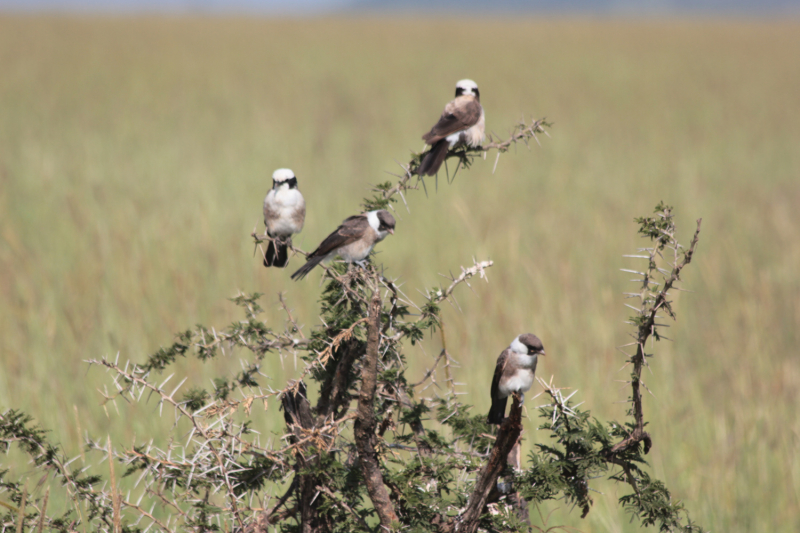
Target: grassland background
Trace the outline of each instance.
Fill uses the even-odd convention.
[[[381,245],[379,258],[412,295],[474,258],[495,260],[489,281],[458,294],[461,310],[447,309],[448,346],[463,366],[456,373],[470,402],[483,411],[495,356],[518,332],[535,331],[548,348],[538,374],[579,389],[576,398],[601,418],[623,418],[622,357],[614,348],[626,341],[624,255],[640,245],[631,220],[663,200],[676,206],[682,238],[688,242],[696,218],[703,217],[702,241],[678,303],[679,323],[670,332],[675,342],[657,345],[645,407],[654,441],[651,466],[703,525],[714,531],[797,531],[800,527],[800,360],[797,353],[800,309],[800,24],[795,22],[702,21],[358,19],[122,18],[1,15],[0,28],[0,409],[19,407],[36,417],[71,454],[81,449],[74,409],[85,432],[121,443],[166,437],[171,420],[153,422],[154,404],[125,405],[105,416],[97,389],[109,385],[108,376],[81,361],[106,355],[140,360],[196,322],[221,327],[240,316],[226,299],[240,290],[264,292],[269,325],[282,326],[276,293],[284,290],[299,320],[310,327],[317,323],[318,273],[301,283],[288,281],[288,272],[267,271],[252,256],[251,233],[275,167],[293,167],[309,206],[306,227],[296,243],[309,250],[340,220],[356,211],[367,189],[423,145],[419,137],[438,115],[458,78],[471,77],[480,84],[489,129],[504,135],[519,116],[548,116],[556,125],[542,147],[503,156],[493,176],[492,161],[480,162],[434,194],[410,196],[411,215],[401,210],[396,234]],[[616,487],[598,481],[596,503],[586,521],[559,508],[549,520],[589,531],[639,531],[616,506]],[[204,367],[192,361],[180,369],[201,386],[216,372],[235,373],[240,365],[235,356]],[[411,353],[414,372],[421,373],[439,347],[437,338]],[[268,369],[277,387],[295,372],[290,357]],[[275,408],[254,415],[265,432],[281,430]],[[527,447],[537,441],[536,420],[528,422]]]

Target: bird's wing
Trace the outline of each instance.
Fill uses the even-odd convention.
[[[491,397],[494,399],[499,399],[499,383],[505,369],[509,356],[509,350],[505,349],[498,357],[491,387]]]
[[[362,215],[355,215],[346,219],[336,230],[326,237],[314,252],[309,257],[325,256],[339,248],[353,242],[362,237],[369,224],[366,216]]]
[[[439,120],[428,133],[423,136],[423,140],[430,145],[452,134],[469,128],[474,125],[479,121],[482,109],[478,100],[471,98],[459,97],[447,104]]]

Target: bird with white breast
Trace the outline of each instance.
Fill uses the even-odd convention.
[[[285,267],[288,262],[288,247],[291,243],[291,236],[300,232],[303,228],[306,211],[304,198],[297,187],[297,179],[293,171],[287,168],[276,169],[273,175],[273,185],[264,200],[263,211],[267,234],[271,238],[265,254],[263,263],[265,267]]]
[[[448,151],[459,145],[466,145],[472,147],[480,146],[485,141],[485,114],[480,102],[480,93],[477,85],[473,80],[463,79],[456,83],[455,98],[447,104],[437,123],[422,138],[432,148],[423,155],[417,172],[419,176],[435,175],[447,157]]]
[[[375,210],[363,214],[351,216],[342,222],[339,227],[326,237],[318,247],[308,255],[306,264],[296,271],[291,277],[295,280],[303,278],[320,262],[329,260],[339,256],[348,263],[360,262],[367,258],[375,245],[390,234],[394,234],[395,219],[387,210]]]
[[[498,357],[491,387],[491,393],[492,405],[487,417],[487,423],[500,425],[505,417],[505,412],[508,396],[517,393],[521,393],[521,401],[524,401],[524,393],[533,385],[538,356],[546,356],[542,341],[535,335],[528,333],[517,336],[511,343]]]

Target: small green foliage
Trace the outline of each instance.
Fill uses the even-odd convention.
[[[601,451],[610,446],[610,436],[601,423],[591,418],[589,411],[582,411],[573,407],[568,401],[563,407],[551,405],[540,408],[540,416],[544,422],[538,429],[549,431],[553,444],[537,444],[541,454],[531,454],[530,460],[533,466],[519,477],[520,491],[527,499],[538,501],[553,499],[558,495],[582,509],[584,515],[588,512],[593,500],[589,496],[589,480],[607,472],[608,466]]]
[[[257,491],[263,488],[268,481],[275,482],[280,480],[287,473],[284,467],[280,464],[265,456],[257,454],[253,454],[248,461],[240,461],[239,466],[230,476],[233,482],[235,493],[239,495]]]
[[[237,386],[248,388],[249,387],[258,387],[259,383],[256,379],[260,366],[255,363],[251,363],[243,370],[237,374],[234,380]]]
[[[413,424],[418,423],[422,424],[426,420],[425,415],[430,412],[429,408],[424,402],[414,403],[413,408],[404,408],[401,410],[401,414],[398,421],[405,424]]]
[[[184,394],[182,401],[185,403],[187,409],[191,411],[196,411],[205,406],[210,397],[209,393],[205,389],[199,388],[193,388]]]
[[[257,302],[263,294],[257,292],[250,294],[242,294],[229,299],[238,306],[246,310],[247,317],[251,320],[264,311]]]
[[[687,533],[699,532],[703,530],[686,516],[686,525],[681,520],[681,516],[687,513],[681,501],[673,502],[670,493],[662,481],[653,479],[645,472],[637,468],[633,472],[638,490],[634,493],[623,496],[619,500],[621,505],[634,516],[638,518],[644,526],[651,526],[658,525],[659,531],[664,532],[677,531]]]
[[[209,491],[206,490],[205,498],[195,501],[192,506],[194,511],[190,516],[186,524],[188,527],[193,528],[197,531],[203,533],[217,531],[221,530],[218,523],[214,519],[223,509],[209,503]]]
[[[68,465],[69,461],[59,446],[48,441],[46,431],[39,427],[31,424],[33,418],[17,410],[9,410],[0,414],[0,451],[7,451],[12,443],[16,443],[24,453],[28,455],[31,463],[46,471],[68,489],[73,501],[83,503],[89,520],[97,519],[110,522],[111,518],[111,508],[105,494],[97,489],[102,480],[100,476],[71,471]],[[0,471],[0,494],[17,505],[21,505],[23,484],[4,481],[5,471]],[[73,522],[71,510],[60,516],[55,516],[47,522],[50,530],[66,533],[72,529],[69,525]],[[0,526],[7,529],[16,522],[16,513],[3,508],[9,512],[0,515]],[[25,509],[36,512],[26,513],[25,521],[32,528],[39,520],[39,514],[35,506],[29,506]]]
[[[471,406],[440,398],[437,407],[437,420],[452,430],[454,437],[468,443],[472,449],[484,451],[491,447],[494,441],[489,437],[490,429],[485,414],[470,415]]]
[[[218,344],[214,342],[214,333],[203,326],[198,324],[196,325],[195,336],[198,340],[195,345],[197,350],[197,356],[202,362],[213,358],[218,355]]]
[[[413,345],[423,339],[425,331],[436,332],[439,325],[439,317],[440,307],[431,299],[421,306],[422,312],[418,320],[408,323],[398,323],[395,328],[403,333],[405,337],[409,339]]]
[[[424,330],[417,323],[413,322],[411,323],[402,323],[398,324],[396,329],[404,335],[411,343],[413,345],[420,341],[424,338]]]
[[[187,330],[176,335],[177,341],[167,348],[161,347],[155,354],[151,355],[147,362],[141,367],[144,372],[155,371],[160,372],[175,362],[178,357],[185,357],[187,351],[189,350],[192,337],[192,330]]]
[[[383,209],[387,209],[398,200],[392,196],[387,198],[386,193],[391,190],[394,186],[393,182],[388,181],[376,185],[372,190],[376,193],[370,198],[365,198],[362,204],[365,212],[368,211]]]
[[[672,207],[665,205],[663,201],[658,203],[654,211],[658,215],[654,217],[638,217],[634,219],[639,225],[638,233],[658,243],[658,249],[661,250],[670,242],[674,228],[674,224],[672,220]]]
[[[402,463],[398,462],[399,469],[387,471],[386,482],[400,493],[398,501],[402,507],[403,519],[404,524],[412,531],[423,532],[433,532],[438,530],[434,523],[437,515],[445,513],[452,501],[452,485],[455,480],[453,475],[455,463],[447,458],[424,458],[417,456]]]
[[[233,391],[232,387],[230,383],[227,379],[223,378],[214,378],[213,382],[215,390],[214,393],[214,400],[227,400],[229,395]]]

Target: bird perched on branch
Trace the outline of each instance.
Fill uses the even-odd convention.
[[[485,138],[485,118],[483,109],[480,103],[480,93],[477,85],[473,80],[464,79],[457,82],[456,87],[455,98],[447,104],[439,120],[427,134],[423,135],[423,140],[432,147],[423,155],[418,170],[420,176],[435,175],[446,158],[448,151],[458,145],[467,145],[473,147],[481,145]]]
[[[504,417],[508,396],[514,393],[521,393],[524,402],[524,392],[530,389],[533,383],[538,356],[546,356],[541,340],[533,334],[528,333],[517,336],[512,342],[498,357],[491,387],[492,405],[487,417],[487,423],[500,425]]]
[[[292,169],[282,168],[273,172],[273,186],[264,199],[263,209],[264,219],[268,236],[274,239],[269,242],[263,263],[265,267],[285,267],[288,261],[288,246],[291,242],[291,236],[300,232],[303,228],[306,210],[304,198],[297,187],[297,179]]]
[[[388,235],[394,233],[395,223],[394,217],[387,210],[377,210],[358,215],[352,216],[343,221],[339,227],[327,237],[321,243],[307,258],[307,262],[291,276],[294,280],[301,279],[317,265],[322,261],[330,259],[338,255],[348,262],[360,262],[367,258],[374,246]]]

